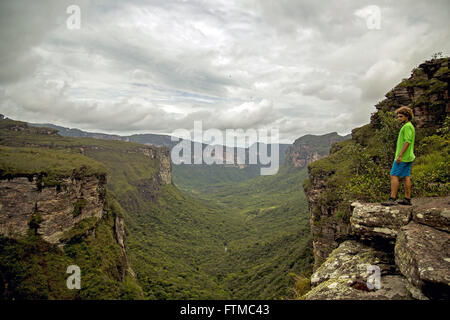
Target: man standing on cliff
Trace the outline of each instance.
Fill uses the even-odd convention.
[[[410,175],[412,163],[415,158],[414,152],[415,130],[411,122],[414,116],[412,110],[405,106],[403,106],[395,111],[398,119],[403,125],[399,132],[397,141],[395,159],[390,172],[391,182],[391,191],[390,198],[386,201],[381,203],[382,205],[389,206],[398,204],[407,205],[411,205],[411,184]],[[403,200],[397,202],[397,195],[401,178],[404,182],[405,196]]]

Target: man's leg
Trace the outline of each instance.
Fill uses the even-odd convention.
[[[390,197],[387,201],[380,203],[385,206],[390,206],[395,205],[397,204],[396,200],[399,187],[399,178],[396,176],[391,175],[391,192]]]
[[[398,202],[398,204],[405,205],[411,205],[411,181],[409,176],[405,176],[407,177],[404,177],[404,183],[405,195],[404,199]]]
[[[404,184],[405,194],[405,198],[411,199],[411,181],[409,176],[405,177],[404,178]]]
[[[399,178],[396,176],[392,176],[391,174],[390,178],[391,176],[391,198],[396,199],[399,187]]]

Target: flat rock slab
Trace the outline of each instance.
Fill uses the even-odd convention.
[[[311,277],[311,282],[312,286],[315,286],[330,279],[342,279],[347,280],[366,279],[369,275],[367,268],[372,265],[377,265],[380,269],[381,273],[389,273],[391,270],[394,262],[390,255],[382,251],[378,251],[357,241],[349,240],[340,244],[339,247],[332,251],[331,253],[324,263],[316,270]]]
[[[343,279],[330,279],[309,291],[303,298],[307,300],[412,300],[413,298],[408,289],[408,281],[403,276],[397,275],[387,275],[381,277],[380,285],[380,289],[370,292],[358,289],[350,285],[350,281]]]
[[[428,297],[434,299],[438,299],[442,298],[446,299],[450,298],[450,234],[446,232],[438,230],[432,227],[412,222],[402,228],[398,235],[395,247],[395,261],[400,271],[412,284],[418,288]]]
[[[423,198],[413,199],[413,220],[418,223],[427,225],[443,231],[450,232],[450,197],[441,197],[439,198]]]
[[[353,207],[353,212],[350,220],[352,233],[358,236],[362,239],[372,240],[378,238],[393,240],[397,237],[398,232],[402,226],[406,225],[411,219],[413,209],[412,206],[408,206],[398,205],[389,207],[379,204],[354,202],[350,205]]]

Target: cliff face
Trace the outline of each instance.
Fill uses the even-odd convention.
[[[313,289],[305,295],[305,299],[448,299],[450,295],[450,236],[449,232],[450,222],[450,197],[442,198],[423,198],[413,199],[413,207],[405,206],[384,207],[378,204],[362,203],[356,202],[352,204],[351,229],[350,233],[354,239],[342,242],[336,249],[331,252],[326,260],[311,277]],[[378,280],[375,273],[378,269]]]
[[[105,202],[105,176],[89,176],[81,178],[69,177],[62,179],[58,186],[42,186],[38,174],[27,177],[18,177],[0,180],[0,234],[11,237],[25,236],[30,228],[35,228],[37,234],[41,235],[44,240],[54,244],[59,243],[65,232],[74,227],[76,223],[88,218],[100,219],[103,215]]]
[[[441,128],[450,110],[450,102],[448,96],[448,84],[450,77],[448,66],[448,58],[429,60],[412,71],[410,78],[406,79],[386,94],[386,98],[376,105],[377,112],[372,114],[370,123],[364,127],[353,130],[351,140],[336,144],[330,149],[330,156],[308,165],[309,178],[304,187],[307,195],[311,217],[311,226],[316,269],[323,263],[331,252],[342,242],[350,238],[349,201],[356,198],[348,190],[352,188],[352,192],[364,189],[367,195],[378,193],[383,197],[388,196],[389,180],[388,174],[392,159],[381,160],[381,153],[386,152],[396,140],[396,130],[389,139],[378,138],[378,134],[383,134],[392,129],[388,126],[382,127],[382,113],[389,111],[393,112],[402,105],[406,105],[413,109],[415,116],[413,123],[416,128],[416,145],[415,152],[418,159],[430,151],[426,145],[433,145],[429,141],[420,146],[421,139]],[[445,169],[441,172],[424,172],[421,177],[422,181],[418,181],[419,177],[415,176],[415,187],[425,188],[433,184],[445,186],[447,182],[445,176]],[[446,146],[445,141],[440,145],[436,144],[431,150],[445,150]],[[349,184],[353,178],[355,182],[344,191],[342,186]],[[436,182],[428,183],[433,178]],[[365,177],[361,174],[365,169]],[[383,132],[377,132],[381,127]]]
[[[327,156],[332,145],[336,142],[342,141],[350,138],[350,136],[340,136],[335,132],[319,136],[311,135],[306,135],[299,138],[286,150],[285,159],[285,163],[295,167],[304,167],[313,162]]]
[[[168,147],[164,147],[159,150],[158,155],[158,164],[159,162],[158,171],[158,177],[161,184],[172,184],[171,167],[170,151]]]
[[[344,219],[334,219],[337,209],[337,207],[322,202],[320,197],[326,188],[326,178],[322,176],[318,175],[316,176],[310,176],[310,186],[306,192],[310,213],[310,220],[311,230],[313,237],[314,269],[316,269],[326,259],[330,252],[338,246],[340,238],[346,237],[349,230],[349,225]]]
[[[144,297],[131,266],[128,229],[134,218],[124,207],[145,204],[157,197],[162,185],[171,183],[171,164],[169,152],[165,149],[131,143],[86,139],[64,138],[45,128],[33,128],[24,123],[2,118],[0,122],[0,260],[0,298],[47,299],[138,299]],[[73,264],[78,265],[83,273],[81,290],[69,290],[66,286],[66,267]]]
[[[445,115],[450,112],[450,107],[448,85],[450,78],[449,63],[448,58],[432,60],[423,63],[413,70],[411,77],[409,79],[405,79],[399,84],[386,94],[386,99],[376,105],[377,110],[395,111],[401,105],[406,105],[413,109],[415,117],[415,124],[417,128],[422,128],[439,127],[445,118]],[[372,116],[371,122],[377,122],[376,117]]]

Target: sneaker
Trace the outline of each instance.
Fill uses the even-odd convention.
[[[381,205],[386,206],[392,206],[397,204],[397,203],[396,199],[395,199],[391,197],[386,201],[381,203]]]
[[[411,203],[411,199],[407,198],[405,198],[400,201],[398,201],[398,204],[405,205],[412,205]]]

